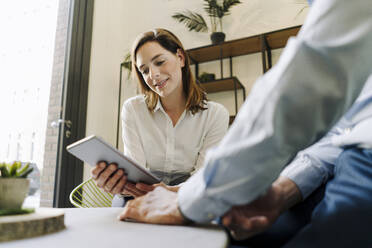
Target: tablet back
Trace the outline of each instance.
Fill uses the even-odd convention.
[[[99,137],[98,136],[92,135],[67,146],[67,150],[76,157],[94,167],[99,161],[105,161],[108,163],[117,163],[119,168],[123,168],[128,176],[128,180],[134,183],[139,182],[150,184],[159,183],[160,181],[159,179],[141,166],[132,161],[116,149]]]

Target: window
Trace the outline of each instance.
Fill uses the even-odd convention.
[[[1,1],[0,6],[0,29],[2,33],[0,41],[0,112],[3,126],[0,130],[0,138],[8,142],[0,142],[0,161],[11,162],[15,160],[33,163],[36,171],[42,172],[49,97],[53,61],[55,37],[57,24],[57,12],[59,0],[39,0],[35,1],[23,0],[14,0],[12,1]],[[38,206],[38,199],[35,199],[31,205]],[[38,177],[40,182],[40,173],[36,173]]]

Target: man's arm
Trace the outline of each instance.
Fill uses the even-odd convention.
[[[183,214],[194,221],[207,222],[223,214],[233,206],[245,204],[255,199],[267,189],[296,152],[309,145],[324,134],[331,125],[335,123],[356,98],[371,72],[372,56],[372,6],[368,1],[360,0],[355,1],[341,0],[315,1],[302,29],[296,38],[289,41],[277,65],[256,82],[254,89],[240,111],[233,125],[218,147],[207,154],[206,165],[179,189],[178,203]]]
[[[333,176],[334,169],[334,165],[338,157],[343,150],[343,149],[332,144],[332,137],[340,135],[342,130],[345,128],[346,122],[344,118],[342,118],[325,137],[313,145],[299,152],[293,161],[288,165],[284,169],[280,174],[283,177],[289,178],[296,184],[300,191],[303,199],[307,198],[311,193]]]
[[[232,126],[218,147],[207,153],[205,165],[180,188],[177,201],[181,211],[189,219],[199,222],[208,222],[216,217],[224,215],[232,206],[247,204],[265,192],[279,174],[281,170],[297,152],[323,136],[327,131],[341,116],[356,98],[372,70],[372,6],[368,0],[321,0],[314,3],[297,38],[290,40],[284,50],[278,63],[255,83],[254,89],[240,111]],[[146,217],[155,212],[158,220],[164,206],[153,204],[146,212]],[[138,204],[136,210],[124,211],[122,218],[140,217],[141,208]],[[176,205],[173,200],[168,202],[169,207]]]

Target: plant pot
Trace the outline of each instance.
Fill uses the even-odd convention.
[[[222,32],[213,32],[210,37],[213,45],[220,44],[224,42],[225,40],[225,34]]]
[[[29,186],[30,182],[28,179],[24,178],[0,178],[0,209],[17,209],[21,208],[25,198],[26,197],[29,190]]]

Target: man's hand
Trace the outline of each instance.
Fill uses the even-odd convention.
[[[169,190],[162,186],[157,186],[154,190],[150,192],[143,196],[137,198],[128,202],[120,216],[119,215],[120,220],[132,219],[141,222],[157,224],[164,224],[181,225],[186,223],[186,222],[178,209],[177,197],[177,193]]]
[[[231,234],[235,239],[240,240],[246,239],[266,230],[276,221],[280,214],[301,200],[301,194],[295,183],[289,179],[281,177],[277,180],[276,180],[266,193],[247,205],[233,207],[232,209],[223,216],[222,223],[229,229]]]

